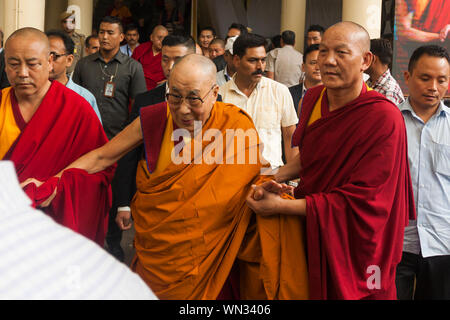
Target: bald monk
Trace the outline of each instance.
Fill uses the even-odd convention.
[[[145,147],[145,158],[139,162],[137,176],[137,190],[131,206],[136,232],[135,239],[136,255],[132,263],[132,269],[142,277],[160,299],[307,299],[308,288],[304,248],[302,244],[302,226],[299,217],[255,217],[245,204],[245,199],[252,185],[262,180],[259,176],[263,166],[259,154],[260,142],[251,118],[239,108],[233,105],[216,102],[219,87],[215,84],[216,68],[212,61],[202,55],[190,54],[178,61],[171,71],[166,102],[142,108],[140,116],[106,145],[84,156],[68,167],[83,169],[90,173],[98,172],[113,163],[130,150],[143,142]],[[123,229],[129,222],[119,218],[119,224]],[[248,138],[240,140],[239,135],[245,132]]]
[[[307,243],[310,295],[311,299],[396,299],[395,275],[396,265],[401,261],[404,228],[410,218],[414,219],[415,213],[407,153],[406,131],[401,114],[396,106],[382,95],[368,88],[363,81],[363,71],[369,67],[372,59],[369,36],[364,28],[352,22],[341,22],[327,29],[320,45],[318,62],[324,84],[309,90],[303,99],[299,124],[293,136],[293,144],[299,148],[300,154],[297,160],[279,169],[274,180],[253,188],[247,199],[248,204],[258,215],[269,216],[281,214],[306,217]],[[300,182],[295,191],[296,200],[290,201],[281,198],[277,195],[283,187],[281,182],[300,177]]]
[[[20,181],[35,207],[40,208],[58,222],[78,232],[103,246],[106,231],[107,215],[110,203],[110,190],[106,187],[112,178],[113,168],[106,168],[92,176],[75,169],[65,171],[60,178],[53,177],[81,155],[106,143],[107,139],[98,118],[89,103],[83,98],[57,81],[48,81],[51,68],[52,58],[48,39],[44,33],[34,28],[24,28],[16,31],[6,40],[5,49],[6,71],[11,87],[1,90],[0,119],[0,159],[13,161]]]
[[[162,48],[162,42],[164,38],[168,35],[168,31],[165,27],[161,25],[157,25],[153,30],[150,36],[150,41],[143,43],[136,48],[132,54],[132,58],[133,58],[142,64],[143,69],[147,87],[147,90],[150,90],[156,87],[160,83],[166,80],[161,66]]]

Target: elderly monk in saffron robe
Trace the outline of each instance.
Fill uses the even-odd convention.
[[[369,67],[372,57],[369,36],[365,29],[353,22],[343,22],[330,27],[325,33],[320,45],[318,61],[324,85],[309,89],[303,100],[299,125],[293,136],[293,144],[299,147],[300,155],[297,161],[282,167],[275,175],[276,181],[270,181],[256,187],[247,199],[249,205],[256,213],[266,216],[277,214],[306,216],[307,243],[310,295],[311,299],[396,299],[395,274],[397,264],[401,261],[404,228],[409,219],[416,218],[407,153],[406,129],[401,114],[396,106],[383,96],[367,87],[363,82],[362,73]],[[294,194],[298,200],[288,201],[277,196],[276,192],[283,186],[279,183],[300,176],[300,183]]]
[[[6,72],[12,87],[4,88],[0,93],[1,100],[0,109],[0,159],[13,161],[20,181],[34,204],[57,221],[103,246],[107,224],[107,215],[110,204],[110,192],[108,188],[113,172],[112,167],[91,176],[82,171],[75,169],[66,171],[60,178],[53,177],[59,172],[83,154],[106,143],[107,139],[97,116],[85,99],[56,81],[50,82],[48,78],[52,59],[48,40],[45,34],[35,28],[24,28],[16,31],[6,40],[5,49]]]
[[[215,65],[209,59],[192,53],[184,57],[176,63],[170,75],[167,102],[141,108],[140,116],[106,145],[84,156],[70,166],[84,169],[91,173],[100,170],[114,162],[143,141],[145,148],[145,158],[139,162],[137,173],[137,190],[132,203],[132,212],[136,231],[135,240],[136,254],[131,266],[147,283],[160,299],[306,299],[308,291],[305,254],[303,244],[302,225],[299,217],[256,217],[245,204],[246,197],[253,184],[265,179],[260,177],[262,166],[260,156],[260,142],[251,118],[242,110],[236,106],[216,101],[218,90]],[[118,223],[123,229],[129,223],[119,216]],[[239,132],[248,134],[248,138],[239,142]]]

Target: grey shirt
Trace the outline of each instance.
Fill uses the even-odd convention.
[[[138,94],[146,91],[146,84],[142,67],[140,63],[133,59],[125,55],[119,50],[115,57],[106,64],[99,52],[88,56],[81,59],[77,64],[72,78],[74,82],[89,90],[95,96],[101,116],[104,129],[108,139],[111,139],[125,127],[129,112],[129,102]],[[104,96],[105,84],[110,81],[112,75],[115,88],[114,97],[108,97]]]

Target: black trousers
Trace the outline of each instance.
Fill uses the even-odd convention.
[[[121,250],[120,244],[122,237],[122,230],[118,226],[115,221],[117,214],[118,205],[117,202],[118,197],[117,194],[119,180],[116,175],[113,179],[111,184],[113,197],[112,198],[112,206],[109,212],[108,229],[106,237],[106,242],[111,253],[112,250]]]
[[[401,262],[397,265],[396,277],[397,296],[399,300],[423,300],[450,299],[450,255],[442,256],[436,256],[425,258],[421,255],[411,254],[413,253],[403,252]]]

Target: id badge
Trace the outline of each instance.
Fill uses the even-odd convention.
[[[110,82],[106,82],[104,90],[104,96],[107,97],[113,98],[114,96],[115,88],[115,84],[113,82],[109,81]]]

